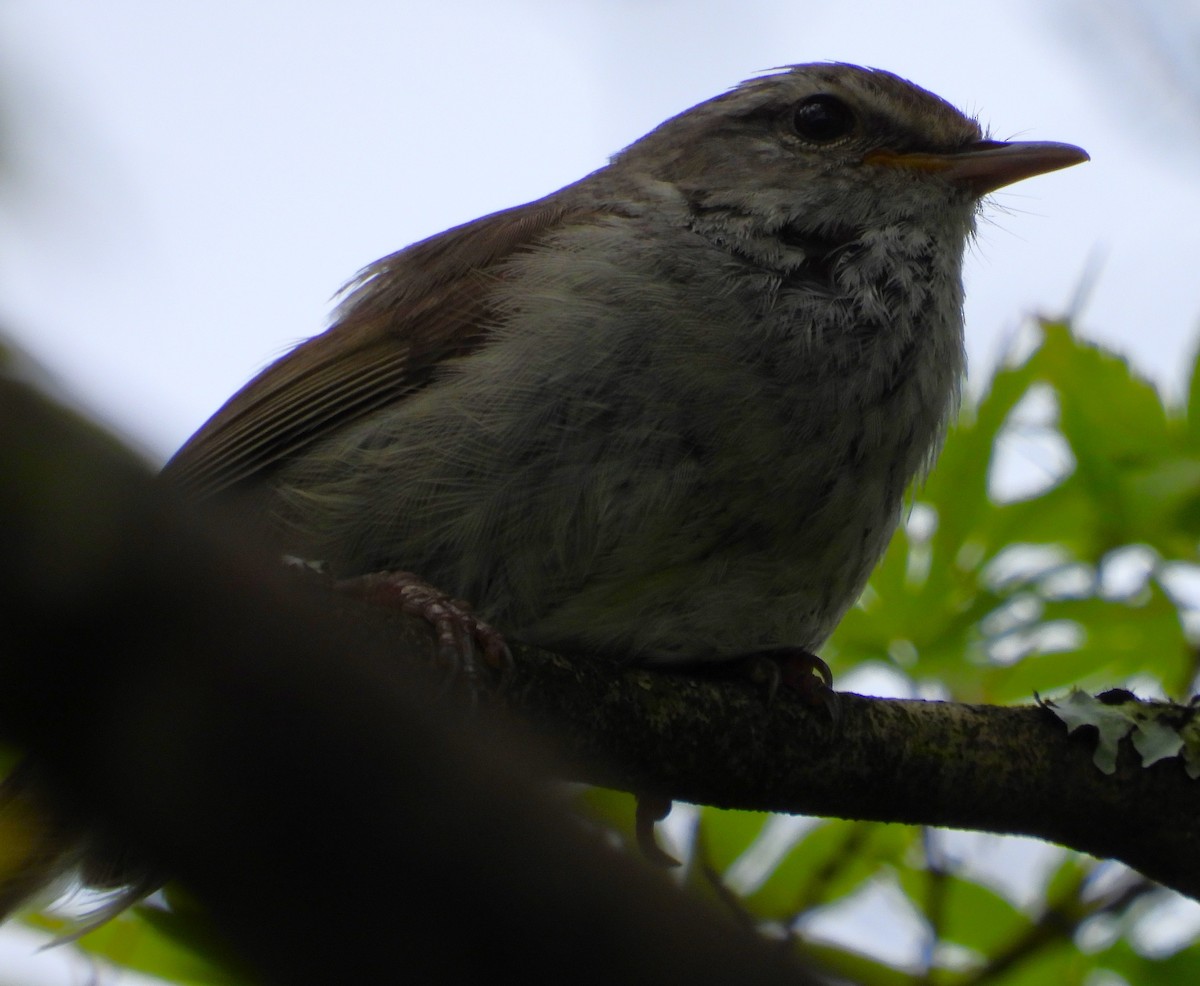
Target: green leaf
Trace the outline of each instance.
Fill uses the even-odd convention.
[[[618,835],[626,846],[636,846],[636,798],[630,793],[604,788],[587,786],[579,788],[576,793],[576,802],[581,813],[594,820],[603,827]]]
[[[1165,556],[1194,561],[1196,557],[1196,539],[1200,534],[1200,458],[1189,455],[1165,457],[1141,467],[1128,468],[1119,475],[1117,491],[1128,526],[1125,536],[1127,540],[1148,544]]]
[[[948,874],[931,874],[927,872],[910,869],[900,872],[900,885],[936,931],[940,940],[964,946],[984,955],[989,955],[1001,946],[1013,940],[1030,926],[1030,919],[1003,896],[979,883]]]
[[[880,866],[898,862],[915,838],[916,829],[908,826],[829,820],[809,832],[783,859],[759,889],[746,898],[745,903],[757,916],[765,919],[789,922],[799,913],[816,906],[830,903],[854,891],[875,874]]]
[[[988,986],[1067,986],[1086,986],[1096,968],[1096,958],[1078,951],[1070,937],[1052,938],[1017,961],[999,968],[985,979]],[[955,978],[947,977],[942,981],[948,983],[955,983]]]
[[[1034,692],[1045,693],[1073,683],[1085,688],[1117,685],[1136,675],[1151,674],[1170,688],[1187,676],[1191,657],[1178,608],[1156,583],[1150,582],[1146,598],[1129,601],[1107,600],[1098,598],[1042,600],[1041,625],[1057,622],[1077,626],[1084,636],[1081,645],[1068,650],[1038,653],[1006,666],[981,669],[983,694],[991,701],[1028,701]]]
[[[1186,410],[1186,426],[1185,433],[1187,445],[1193,450],[1200,450],[1200,347],[1198,347],[1192,363],[1192,369],[1189,380]]]
[[[1039,496],[998,505],[991,516],[988,533],[990,543],[1000,548],[1016,542],[1031,544],[1060,544],[1074,556],[1081,559],[1098,559],[1106,548],[1101,542],[1100,533],[1105,526],[1102,517],[1105,507],[1086,483],[1073,476]]]
[[[872,986],[913,986],[914,980],[911,971],[897,969],[879,960],[856,951],[828,944],[807,942],[802,938],[797,940],[796,953],[801,962],[837,977],[846,982],[868,984]]]
[[[988,480],[996,443],[1012,412],[1039,377],[1036,368],[1028,361],[1019,365],[999,369],[973,414],[965,413],[950,434],[936,467],[918,498],[934,506],[940,517],[934,541],[934,552],[942,559],[953,558],[972,533],[979,530],[985,517],[992,507],[988,494]]]
[[[700,809],[700,825],[708,863],[719,873],[724,873],[740,857],[752,848],[771,816],[765,813],[719,809],[706,806]]]
[[[1136,986],[1176,986],[1200,982],[1200,948],[1194,945],[1183,949],[1170,956],[1152,958],[1141,955],[1125,939],[1121,939],[1109,948],[1095,956],[1097,966],[1115,971]]]
[[[1082,452],[1089,466],[1123,460],[1142,461],[1170,451],[1172,447],[1164,404],[1154,386],[1133,372],[1126,359],[1096,345],[1079,340],[1064,322],[1043,322],[1044,344],[1030,359],[1030,368],[1039,372],[1058,392],[1060,403],[1060,424],[1064,435],[1078,455]]]
[[[202,913],[193,909],[174,913],[143,905],[124,912],[79,939],[78,946],[90,954],[106,959],[118,967],[154,976],[182,986],[238,986],[257,982],[236,958]],[[70,928],[61,919],[39,918],[30,922],[37,926],[58,933],[70,932]]]

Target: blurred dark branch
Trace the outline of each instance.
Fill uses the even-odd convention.
[[[32,760],[50,806],[118,854],[175,877],[203,903],[236,948],[268,982],[478,982],[516,978],[534,982],[816,983],[784,954],[673,885],[662,873],[584,830],[554,795],[552,756],[517,726],[438,694],[393,633],[385,646],[346,625],[322,593],[319,604],[237,536],[171,503],[139,464],[104,435],[20,386],[0,378],[0,541],[6,549],[0,576],[0,733]]]
[[[589,943],[616,934],[643,939],[664,907],[653,895],[672,894],[670,908],[694,907],[630,860],[594,854],[548,799],[540,779],[553,774],[703,804],[1028,834],[1125,862],[1182,893],[1200,896],[1200,854],[1194,825],[1200,791],[1174,759],[1141,769],[1128,749],[1111,777],[1093,767],[1089,739],[1074,737],[1046,710],[840,696],[839,723],[788,694],[768,706],[759,686],[709,675],[656,673],[517,646],[514,680],[497,700],[544,738],[531,743],[524,730],[437,698],[425,678],[433,640],[424,623],[312,587],[293,585],[269,561],[230,544],[247,540],[179,511],[114,443],[10,383],[0,393],[0,535],[9,551],[0,580],[0,613],[6,636],[0,663],[0,728],[47,766],[74,809],[89,813],[194,888],[259,957],[273,946],[271,961],[298,961],[318,942],[350,935],[344,948],[404,955],[395,945],[398,924],[412,923],[413,948],[428,947],[463,901],[434,899],[480,883],[472,914],[520,940],[521,908],[534,908],[538,948],[583,947],[558,905],[546,916],[544,902],[569,900],[570,921],[589,923],[629,912],[619,929],[588,931]],[[379,897],[416,879],[427,880],[400,916]],[[675,966],[663,975],[713,980],[721,959],[705,957],[692,973]],[[324,923],[339,900],[353,905],[335,933]],[[700,952],[723,936],[698,932],[683,951]],[[652,935],[665,941],[685,932],[675,924]],[[452,956],[427,961],[468,962],[458,943]],[[383,918],[354,897],[365,891]]]

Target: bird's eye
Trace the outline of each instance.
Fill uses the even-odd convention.
[[[826,94],[818,94],[805,99],[795,107],[792,117],[792,125],[797,135],[806,141],[819,144],[827,144],[843,138],[853,131],[855,124],[855,116],[849,106],[839,98]]]

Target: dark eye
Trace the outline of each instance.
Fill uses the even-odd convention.
[[[855,118],[849,106],[839,98],[826,94],[818,94],[805,99],[794,108],[792,119],[792,125],[797,135],[809,142],[821,144],[833,142],[850,134],[854,128]]]

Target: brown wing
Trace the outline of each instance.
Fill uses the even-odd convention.
[[[488,287],[494,282],[496,266],[517,251],[527,248],[572,216],[582,217],[585,210],[563,206],[558,193],[544,200],[501,212],[450,230],[379,261],[360,274],[331,329],[303,343],[265,369],[234,396],[180,449],[163,470],[163,476],[196,497],[207,497],[249,479],[334,430],[422,387],[443,360],[475,350],[485,339],[492,321]]]

